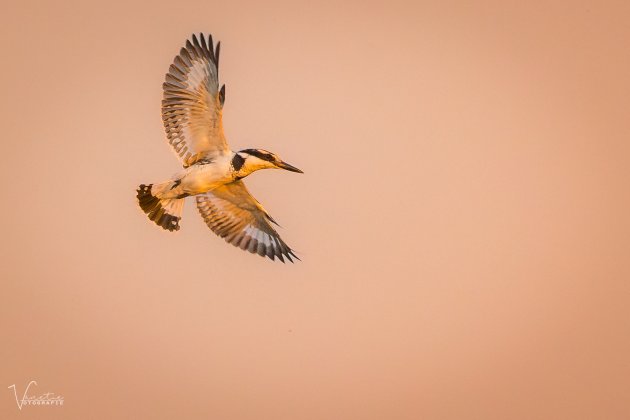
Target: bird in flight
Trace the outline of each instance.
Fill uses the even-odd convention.
[[[207,39],[201,33],[198,39],[195,34],[184,46],[171,65],[163,83],[162,117],[168,141],[181,161],[184,169],[166,182],[140,185],[137,190],[137,197],[140,207],[149,218],[164,229],[170,231],[179,230],[185,197],[195,196],[197,207],[207,226],[216,234],[235,246],[247,251],[281,261],[299,259],[294,252],[280,237],[270,223],[277,224],[258,201],[248,191],[242,179],[257,170],[277,168],[302,173],[299,169],[281,160],[278,155],[261,149],[246,149],[236,152],[229,148],[223,131],[222,114],[225,98],[225,84],[219,88],[218,68],[219,64],[220,41],[215,48],[211,34]]]

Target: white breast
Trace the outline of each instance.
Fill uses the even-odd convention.
[[[182,190],[188,194],[193,195],[204,193],[226,183],[233,181],[233,176],[230,155],[225,155],[218,158],[210,163],[201,165],[193,165],[185,170],[185,174],[181,179],[181,184]]]

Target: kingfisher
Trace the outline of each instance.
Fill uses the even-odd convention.
[[[208,227],[227,242],[244,250],[281,261],[299,259],[294,252],[280,237],[272,225],[277,223],[247,189],[242,179],[254,172],[263,169],[282,169],[303,174],[300,169],[282,160],[277,154],[261,149],[246,149],[235,152],[228,146],[222,125],[222,114],[225,101],[225,85],[219,86],[219,65],[220,41],[215,46],[211,34],[207,38],[201,33],[198,37],[193,34],[171,64],[163,85],[162,118],[168,141],[183,165],[183,169],[165,182],[140,185],[137,190],[137,198],[140,207],[150,220],[167,231],[179,231],[185,197],[195,196],[197,208]]]

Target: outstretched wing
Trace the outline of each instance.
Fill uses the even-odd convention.
[[[267,256],[273,260],[276,256],[284,263],[284,257],[293,262],[292,257],[299,260],[292,250],[280,237],[270,224],[275,222],[249,192],[242,181],[238,180],[220,187],[204,194],[196,196],[198,210],[211,230],[228,242],[252,253],[257,253],[262,256]]]
[[[200,42],[194,34],[191,41],[187,41],[185,46],[175,58],[166,75],[163,86],[162,117],[168,140],[183,163],[184,167],[189,166],[201,158],[218,154],[229,150],[223,133],[222,110],[225,98],[225,85],[219,89],[218,74],[220,43],[214,48],[211,34],[206,42],[204,35],[200,33]]]

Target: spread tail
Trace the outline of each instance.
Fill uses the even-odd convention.
[[[137,190],[137,199],[142,210],[148,215],[149,219],[166,230],[173,231],[180,229],[179,222],[181,218],[184,202],[183,198],[162,199],[157,198],[172,185],[172,180],[165,183],[159,184],[140,185]]]

